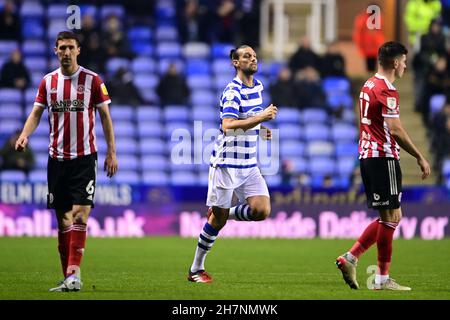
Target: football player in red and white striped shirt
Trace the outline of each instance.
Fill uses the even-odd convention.
[[[58,34],[54,50],[60,62],[60,68],[44,76],[39,87],[33,108],[16,143],[16,150],[21,151],[25,149],[28,143],[28,138],[37,128],[44,110],[48,109],[48,120],[50,124],[49,158],[48,163],[48,207],[56,210],[59,231],[58,236],[58,248],[65,280],[57,287],[49,290],[54,291],[78,291],[82,285],[80,278],[80,265],[85,245],[87,222],[94,198],[97,166],[97,151],[95,131],[95,113],[98,109],[107,145],[107,152],[104,167],[108,177],[112,177],[118,168],[113,127],[108,105],[111,101],[102,79],[95,73],[78,65],[77,58],[80,52],[79,40],[73,32],[63,31]]]
[[[397,78],[401,78],[406,68],[406,60],[407,50],[402,44],[394,42],[387,42],[380,47],[378,53],[378,73],[366,81],[360,93],[359,99],[360,113],[360,129],[359,154],[361,174],[367,198],[368,207],[379,211],[379,218],[371,223],[348,252],[337,258],[336,262],[347,284],[354,289],[358,288],[356,277],[356,264],[359,257],[376,242],[378,253],[378,271],[375,277],[374,289],[386,290],[411,290],[411,288],[400,285],[389,277],[389,268],[391,263],[393,234],[402,216],[401,206],[402,179],[399,161],[400,147],[416,158],[424,179],[430,175],[430,165],[414,144],[400,122],[399,97],[397,90],[392,84]]]

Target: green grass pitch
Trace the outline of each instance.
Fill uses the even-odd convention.
[[[394,241],[394,254],[390,274],[401,284],[411,286],[412,292],[393,292],[368,290],[365,284],[370,275],[366,271],[368,266],[376,263],[376,248],[372,248],[360,259],[358,269],[358,280],[362,289],[352,291],[344,282],[339,271],[334,264],[334,258],[349,248],[353,240],[323,240],[231,239],[219,238],[207,258],[206,268],[214,277],[214,284],[203,284],[191,283],[186,280],[186,273],[192,261],[197,239],[173,237],[150,237],[138,239],[112,239],[88,238],[82,265],[83,290],[75,293],[49,293],[48,289],[61,279],[57,242],[56,238],[0,238],[0,299],[117,299],[186,300],[229,299],[246,300],[250,299],[291,300],[316,299],[450,299],[450,239],[439,241],[407,240],[399,239]]]

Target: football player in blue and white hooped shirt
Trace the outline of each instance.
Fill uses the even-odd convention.
[[[220,104],[221,132],[216,140],[215,146],[211,158],[207,204],[210,208],[208,212],[208,220],[200,234],[193,264],[189,270],[188,281],[212,283],[212,277],[205,272],[204,263],[207,253],[211,248],[220,231],[226,223],[227,219],[246,221],[257,221],[266,219],[269,215],[271,210],[269,193],[266,183],[257,166],[256,151],[258,135],[260,135],[265,139],[271,139],[272,135],[270,130],[261,125],[262,122],[273,120],[277,113],[277,108],[271,105],[264,109],[262,98],[263,84],[253,77],[257,70],[257,57],[255,51],[246,44],[230,51],[230,58],[237,73],[235,78],[226,86],[221,97]],[[239,200],[240,204],[233,207],[232,202],[234,193]]]

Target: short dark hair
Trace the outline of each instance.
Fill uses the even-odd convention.
[[[239,59],[239,55],[237,51],[242,48],[246,48],[251,46],[249,46],[244,44],[245,45],[241,45],[231,50],[229,56],[231,60],[237,60]]]
[[[378,52],[378,61],[382,67],[387,68],[392,68],[394,60],[399,57],[399,56],[405,54],[405,56],[408,52],[408,51],[405,46],[400,43],[392,41],[384,43],[379,49]]]
[[[55,45],[55,47],[58,47],[58,41],[61,40],[74,39],[76,42],[78,47],[80,47],[80,41],[77,34],[74,33],[70,31],[63,31],[59,32],[56,38]]]

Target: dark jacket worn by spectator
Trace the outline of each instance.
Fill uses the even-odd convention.
[[[28,71],[26,67],[22,61],[22,56],[19,50],[14,50],[11,55],[11,59],[4,64],[1,70],[0,75],[0,87],[9,87],[19,89],[23,89],[27,88],[30,82],[30,76]]]
[[[156,91],[160,99],[161,105],[165,106],[171,104],[182,105],[187,103],[190,94],[190,90],[184,77],[178,73],[175,64],[170,64],[167,73],[161,77],[160,81],[157,86]]]
[[[109,89],[111,94],[111,98],[114,100],[115,104],[122,105],[130,105],[135,106],[145,103],[139,91],[133,83],[131,74],[123,68],[119,68],[116,73],[110,81],[108,81],[107,86]]]
[[[33,169],[35,161],[34,158],[34,153],[29,145],[23,152],[19,152],[15,150],[15,144],[21,132],[20,130],[12,134],[9,138],[4,144],[0,152],[0,170],[20,170],[28,174],[29,171]]]

